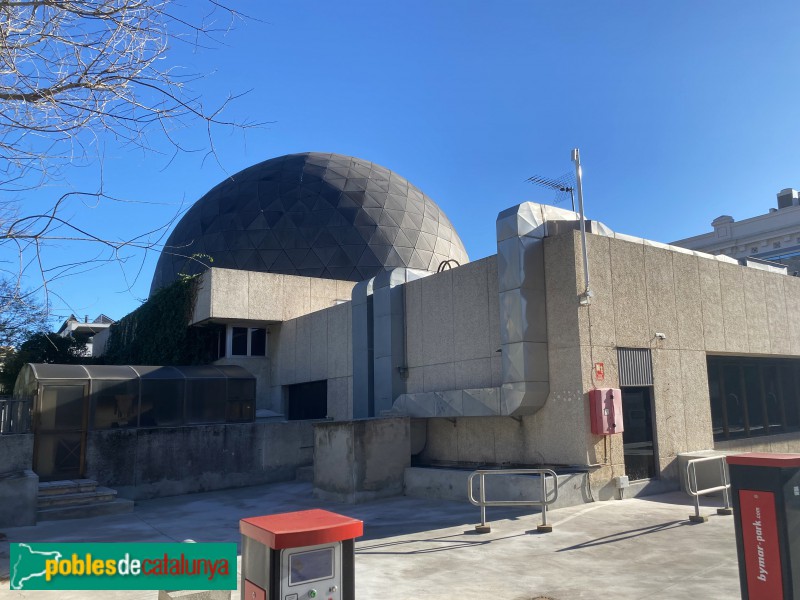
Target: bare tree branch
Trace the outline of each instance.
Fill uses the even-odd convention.
[[[119,240],[80,225],[65,210],[77,200],[86,204],[147,202],[114,197],[106,191],[102,177],[103,149],[105,142],[141,148],[145,153],[162,152],[160,144],[150,144],[149,137],[165,140],[173,149],[166,155],[203,150],[216,158],[213,134],[216,128],[250,129],[262,124],[224,118],[225,108],[242,94],[231,95],[209,109],[191,86],[205,75],[186,72],[170,60],[170,52],[177,44],[189,44],[196,50],[219,46],[228,32],[247,17],[218,0],[199,0],[183,7],[177,0],[0,0],[0,192],[7,195],[0,199],[0,247],[15,252],[17,266],[3,269],[17,285],[32,269],[38,273],[39,289],[47,294],[51,281],[113,261],[119,263],[129,288],[140,274],[144,258],[150,250],[158,250],[182,208],[166,223]],[[99,165],[101,178],[96,191],[72,191],[59,195],[48,209],[27,214],[21,209],[26,194],[55,181],[67,179],[71,168],[83,165]],[[96,245],[100,251],[83,262],[43,260],[44,251],[65,243]],[[204,148],[189,148],[182,143],[175,132],[201,122],[207,141]],[[124,266],[135,258],[139,261],[130,280]]]

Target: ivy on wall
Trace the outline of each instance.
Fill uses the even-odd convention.
[[[156,292],[141,306],[111,326],[109,338],[103,358],[106,364],[146,365],[177,365],[208,364],[216,358],[219,328],[188,327],[200,282],[197,276],[182,278]]]

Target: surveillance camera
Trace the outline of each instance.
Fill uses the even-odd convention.
[[[656,332],[655,335],[656,338],[660,340],[665,340],[666,338],[667,337],[665,333],[660,332]]]

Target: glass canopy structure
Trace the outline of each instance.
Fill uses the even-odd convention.
[[[178,367],[90,365],[28,364],[23,367],[15,385],[13,418],[17,421],[7,425],[18,431],[32,428],[34,433],[34,469],[41,478],[79,476],[83,465],[87,432],[114,429],[128,429],[244,422],[254,421],[256,380],[249,372],[239,366],[184,366]]]

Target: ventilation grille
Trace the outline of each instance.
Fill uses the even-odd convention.
[[[653,386],[652,362],[650,349],[630,348],[618,348],[619,384],[621,387],[626,386],[630,387],[639,386]]]

